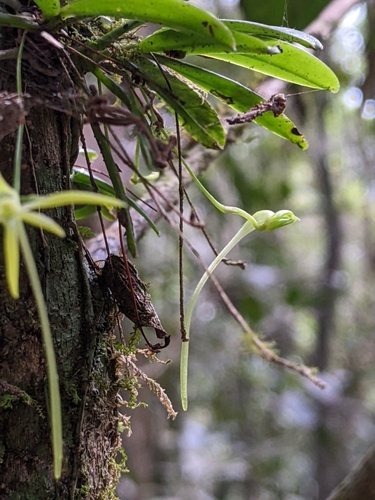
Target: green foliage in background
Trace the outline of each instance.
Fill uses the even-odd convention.
[[[262,23],[277,24],[282,22],[283,26],[287,26],[297,29],[303,29],[311,22],[315,19],[325,6],[329,4],[329,0],[317,0],[313,2],[306,0],[267,0],[267,2],[250,2],[247,0],[241,0],[240,4],[246,18],[250,20]]]

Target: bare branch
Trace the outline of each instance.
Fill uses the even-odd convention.
[[[304,31],[320,38],[324,40],[328,39],[332,32],[345,14],[355,5],[361,0],[332,0],[312,23],[309,24]]]
[[[227,123],[231,125],[249,123],[253,121],[257,118],[261,116],[266,112],[271,111],[275,117],[280,116],[284,111],[286,107],[286,98],[284,94],[276,94],[271,96],[269,100],[264,102],[259,103],[254,106],[248,111],[231,118],[226,119]]]
[[[332,0],[313,22],[308,25],[304,30],[306,33],[311,34],[323,40],[323,41],[328,39],[342,18],[352,7],[360,2],[360,0]],[[260,85],[258,89],[259,94],[268,98],[269,96],[274,94],[283,93],[288,83],[284,81],[269,78]]]

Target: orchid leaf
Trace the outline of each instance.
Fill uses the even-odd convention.
[[[88,17],[107,16],[118,18],[134,19],[139,21],[155,23],[172,28],[175,30],[191,33],[195,33],[200,36],[208,39],[215,43],[234,49],[235,45],[231,31],[213,15],[187,2],[180,0],[144,0],[141,2],[137,0],[76,0],[62,7],[60,14],[63,20],[72,17]]]
[[[35,3],[41,10],[45,19],[47,19],[58,16],[58,15],[60,11],[60,4],[59,0],[34,0]]]
[[[79,189],[91,191],[93,190],[89,173],[87,170],[79,167],[74,167],[71,176],[70,176],[72,184]],[[95,183],[96,187],[100,193],[108,196],[115,197],[115,192],[113,186],[101,179],[94,175],[93,176]]]
[[[74,213],[74,217],[76,221],[89,217],[97,213],[97,207],[95,206],[89,205],[85,205],[83,206],[79,206],[77,209],[75,206]]]
[[[224,24],[233,31],[245,33],[255,36],[274,38],[280,41],[284,41],[298,43],[308,48],[315,50],[322,50],[323,46],[318,39],[308,34],[291,28],[274,26],[269,26],[265,24],[255,22],[240,20],[221,20]]]
[[[78,167],[74,167],[71,176],[72,183],[84,190],[92,190],[90,177],[87,171]],[[128,197],[127,198],[127,203],[143,217],[144,217],[150,226],[157,235],[159,235],[158,229],[149,217],[135,201]],[[100,193],[109,196],[115,197],[115,192],[112,186],[101,179],[100,180],[94,175],[95,183]],[[78,220],[93,215],[96,211],[96,207],[91,207],[87,205],[86,206],[75,209],[75,218]],[[116,220],[103,205],[102,210],[103,216],[109,220]]]
[[[75,219],[76,220],[80,220],[91,216],[97,213],[98,210],[96,206],[89,205],[85,205],[77,208],[75,207],[74,213]],[[113,223],[116,219],[116,218],[106,207],[102,206],[100,210],[101,214],[108,220],[112,221]]]
[[[197,36],[181,33],[177,34],[169,29],[160,30],[139,43],[138,48],[143,52],[163,52],[172,53],[177,50],[181,56],[190,55],[200,55],[214,58],[229,62],[277,78],[304,86],[338,92],[339,84],[337,77],[327,65],[302,48],[278,39],[266,37],[259,38],[235,31],[233,33],[237,46],[237,51],[220,51],[219,47],[208,44]]]
[[[191,55],[197,54],[202,55],[223,52],[222,47],[212,41],[205,38],[201,37],[196,33],[183,33],[168,29],[162,29],[147,37],[140,42],[137,47],[143,52],[151,52],[156,53],[172,51],[181,51]],[[232,33],[236,43],[236,52],[242,53],[261,54],[273,54],[281,52],[276,46],[269,46],[267,42],[261,39],[239,32]],[[233,53],[232,49],[229,46],[225,53]]]
[[[235,81],[221,75],[179,60],[160,55],[156,56],[160,63],[170,68],[185,77],[204,90],[222,101],[237,111],[241,113],[247,112],[250,108],[264,100],[263,98],[251,90]],[[295,125],[283,114],[275,118],[271,113],[266,113],[254,120],[259,125],[267,129],[273,133],[297,145],[303,150],[307,149],[308,144],[303,135],[299,133]]]
[[[267,43],[271,46],[280,47],[281,53],[274,55],[229,53],[211,53],[210,57],[218,59],[262,73],[282,80],[312,88],[327,90],[334,93],[338,92],[340,86],[338,79],[334,73],[327,65],[317,58],[303,49],[288,43],[270,39]]]
[[[169,107],[176,111],[183,121],[182,124],[186,131],[191,134],[194,138],[206,147],[215,149],[222,148],[225,143],[225,133],[217,114],[213,108],[195,88],[176,74],[167,69],[162,70],[157,64],[144,58],[137,61],[138,69],[144,74],[148,84],[162,99]]]
[[[14,15],[4,12],[0,12],[0,26],[16,28],[23,29],[31,32],[40,30],[40,25],[32,19],[34,18],[27,17],[23,15]]]

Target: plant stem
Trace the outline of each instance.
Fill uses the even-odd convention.
[[[0,26],[16,28],[22,29],[33,32],[37,31],[41,28],[37,23],[24,16],[20,15],[13,15],[0,12]]]
[[[251,223],[252,223],[255,229],[259,229],[259,225],[255,218],[244,210],[237,207],[228,206],[224,205],[217,201],[201,183],[194,173],[190,168],[186,161],[182,159],[185,167],[187,169],[193,180],[201,191],[218,210],[224,213],[238,215],[244,218]]]
[[[186,311],[185,323],[186,339],[190,339],[190,327],[193,311],[200,293],[210,276],[223,259],[239,241],[256,228],[252,222],[247,221],[242,227],[218,255],[206,270],[196,287]],[[180,367],[180,381],[181,401],[183,410],[186,411],[188,407],[187,382],[188,376],[188,371],[189,341],[183,343],[182,341]]]
[[[24,125],[25,124],[21,123],[18,128],[16,144],[14,161],[13,184],[14,189],[19,193],[20,191],[21,161],[22,161],[22,149],[23,139]],[[26,32],[24,32],[22,36],[21,42],[19,48],[17,59],[16,72],[16,78],[17,92],[20,96],[22,93],[22,76],[21,71],[22,57],[25,40]]]
[[[127,207],[119,210],[119,217],[122,211],[124,221],[120,222],[123,224],[125,222],[126,236],[127,244],[129,251],[134,258],[136,256],[137,252],[132,222],[128,206],[128,200],[123,183],[119,174],[117,165],[113,159],[110,146],[105,136],[102,132],[99,125],[93,123],[91,126],[96,140],[98,144],[106,166],[117,198],[123,201],[127,204]]]
[[[19,239],[24,259],[29,277],[39,316],[47,364],[51,417],[52,443],[54,462],[54,475],[55,479],[59,479],[61,475],[63,451],[62,450],[62,424],[60,394],[58,380],[57,366],[56,361],[52,337],[48,318],[46,305],[37,269],[24,225],[20,221],[19,226]]]

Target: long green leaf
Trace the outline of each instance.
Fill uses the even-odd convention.
[[[97,207],[90,205],[85,205],[78,208],[75,207],[74,212],[75,220],[80,220],[91,216],[98,212]],[[112,222],[113,222],[117,219],[116,218],[105,206],[101,207],[100,211],[103,217]]]
[[[184,55],[202,55],[222,60],[257,71],[261,73],[304,86],[338,92],[339,84],[337,77],[330,68],[317,58],[309,53],[304,49],[278,39],[262,37],[262,40],[244,33],[233,32],[237,47],[237,52],[222,51],[216,46],[204,42],[201,38],[165,29],[157,32],[141,41],[137,47],[144,52],[158,52],[179,51]]]
[[[274,55],[261,55],[232,53],[228,54],[224,53],[219,54],[215,53],[210,54],[210,57],[226,61],[282,80],[312,88],[328,90],[335,93],[338,92],[340,85],[337,77],[329,67],[317,58],[307,52],[303,49],[290,44],[286,42],[281,42],[274,40],[269,40],[267,44],[282,48],[282,53]]]
[[[88,171],[82,168],[78,167],[73,167],[73,171],[70,177],[72,184],[76,185],[76,189],[81,189],[86,190],[93,191]],[[95,183],[97,188],[100,193],[109,196],[116,197],[115,192],[113,186],[94,175]]]
[[[246,87],[230,79],[218,74],[182,61],[159,55],[157,57],[160,63],[169,67],[186,78],[190,80],[203,89],[241,113],[245,112],[255,105],[265,100],[260,96]],[[303,150],[307,149],[308,144],[303,135],[299,134],[297,129],[293,123],[284,115],[275,117],[270,113],[266,113],[254,121],[265,128],[279,136],[297,145]]]
[[[322,50],[323,46],[317,38],[303,32],[293,29],[284,27],[270,26],[261,23],[239,20],[225,20],[221,19],[221,21],[233,31],[236,31],[251,34],[249,35],[263,36],[271,38],[275,38],[280,41],[295,42],[314,50]]]
[[[145,22],[150,22],[163,25],[180,31],[191,32],[233,49],[235,48],[234,41],[231,31],[213,15],[187,2],[179,0],[76,0],[62,7],[60,15],[63,19],[74,17],[95,17],[101,15],[105,15],[118,18],[134,19]]]
[[[23,29],[31,32],[40,30],[40,25],[28,17],[21,15],[14,15],[6,13],[0,12],[0,26],[8,27],[17,28]]]
[[[50,327],[46,305],[37,269],[30,244],[24,226],[20,222],[19,229],[19,236],[21,249],[33,292],[38,312],[41,328],[45,354],[46,358],[48,378],[51,428],[54,463],[54,475],[55,479],[59,479],[61,475],[63,454],[62,429],[62,418],[60,394],[57,367],[52,335]]]
[[[71,182],[79,188],[92,191],[92,188],[89,173],[78,167],[73,167],[73,171],[71,175]],[[153,222],[137,203],[127,196],[126,202],[145,219],[156,234],[160,234],[157,228]],[[116,196],[114,188],[109,184],[102,180],[94,176],[96,185],[100,193],[103,194],[114,197]],[[84,207],[79,209],[75,209],[75,213],[76,219],[86,217],[93,214],[96,210],[95,206],[93,212],[89,213],[89,206],[87,205]],[[101,209],[104,216],[110,220],[115,220],[111,217],[110,212],[103,207]]]
[[[224,147],[225,141],[225,132],[215,111],[209,103],[188,82],[169,70],[164,69],[164,73],[154,62],[147,59],[139,59],[137,62],[138,69],[144,77],[149,85],[169,107],[176,111],[183,120],[183,126],[187,132],[191,134],[194,138],[206,147],[215,149]],[[169,85],[166,83],[167,78]]]
[[[223,52],[222,47],[210,40],[201,37],[196,33],[183,33],[168,29],[162,29],[143,39],[136,47],[143,52],[151,52],[156,53],[180,50],[190,55],[196,54],[201,55],[207,54],[218,53]],[[270,47],[264,40],[242,33],[233,31],[233,36],[236,43],[236,52],[242,53],[261,54],[275,54],[280,52],[279,48],[272,46]],[[228,47],[225,53],[233,53],[232,49]]]
[[[125,186],[122,182],[117,166],[113,158],[111,148],[105,136],[102,132],[100,127],[97,123],[92,123],[91,126],[95,139],[98,144],[105,164],[116,194],[116,197],[126,203],[126,207],[122,208],[122,215],[119,211],[119,217],[121,216],[124,221],[126,232],[126,238],[129,251],[134,258],[137,254],[137,250],[132,220],[129,213],[128,200],[125,190]]]

